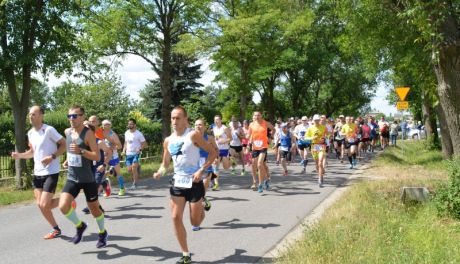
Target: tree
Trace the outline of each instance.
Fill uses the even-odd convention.
[[[53,89],[52,96],[53,100],[50,105],[52,109],[66,112],[71,105],[77,104],[84,107],[87,116],[96,115],[100,120],[109,119],[112,123],[113,129],[119,133],[125,130],[129,113],[133,108],[133,104],[129,97],[125,92],[125,87],[123,87],[119,79],[109,75],[97,78],[91,82],[82,84],[70,82],[66,82]]]
[[[197,98],[203,94],[199,88],[204,86],[197,81],[202,76],[201,65],[196,63],[197,59],[181,54],[173,53],[171,62],[172,68],[171,74],[172,86],[172,105],[180,105],[184,99],[188,99],[189,102],[195,102],[194,98]],[[152,80],[140,91],[141,103],[143,109],[146,116],[156,121],[161,121],[161,111],[162,107],[161,88],[160,82],[158,79]]]
[[[32,84],[32,73],[39,71],[44,75],[51,71],[60,72],[69,69],[77,57],[83,55],[79,50],[76,44],[77,29],[72,22],[71,17],[79,12],[82,7],[73,2],[69,3],[61,1],[46,0],[28,1],[3,1],[0,5],[0,79],[7,87],[15,123],[16,151],[21,152],[26,150],[25,134],[26,118],[31,97],[30,93]],[[22,172],[25,167],[25,160],[17,160],[16,165],[16,188],[22,188]]]
[[[456,1],[442,1],[438,0],[430,1],[379,1],[373,0],[360,3],[348,0],[340,3],[340,11],[348,32],[354,45],[368,60],[372,64],[371,60],[383,70],[391,68],[398,64],[394,62],[401,58],[412,59],[403,55],[415,46],[424,48],[409,52],[408,54],[418,54],[425,57],[424,61],[429,61],[437,79],[436,91],[440,104],[436,107],[441,126],[443,151],[445,156],[460,155],[460,106],[457,101],[460,96],[460,79],[458,75],[460,68],[460,17],[460,3]],[[425,91],[426,86],[422,93],[429,93],[429,88]],[[418,56],[411,58],[417,60]]]
[[[89,44],[98,56],[115,55],[122,56],[128,54],[139,56],[149,63],[154,71],[158,73],[162,99],[161,109],[162,129],[163,138],[170,134],[170,113],[173,106],[173,56],[175,45],[184,35],[195,32],[205,21],[205,14],[209,12],[209,1],[197,0],[161,0],[149,1],[136,0],[132,1],[107,1],[105,8],[93,10],[94,16],[85,21],[89,33]],[[158,58],[159,64],[155,61],[154,57]]]

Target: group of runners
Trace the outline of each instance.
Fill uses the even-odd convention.
[[[288,168],[298,155],[303,171],[306,170],[310,154],[314,161],[319,187],[323,187],[328,154],[335,150],[336,157],[342,161],[346,151],[351,170],[356,165],[359,158],[364,158],[367,151],[374,151],[379,132],[385,132],[385,120],[376,123],[373,117],[357,118],[340,116],[335,120],[316,114],[309,119],[305,116],[299,119],[279,120],[274,124],[264,120],[260,111],[254,111],[251,122],[245,120],[241,122],[233,116],[228,126],[223,124],[221,115],[215,116],[213,124],[208,127],[204,119],[189,120],[186,110],[180,106],[176,106],[171,113],[172,134],[164,140],[161,166],[153,175],[154,180],[169,174],[169,167],[172,159],[173,165],[173,174],[170,190],[170,203],[174,230],[183,255],[177,263],[191,263],[191,258],[187,243],[187,234],[183,221],[185,206],[189,201],[190,217],[193,231],[198,231],[205,216],[205,211],[210,211],[211,205],[206,198],[207,189],[220,190],[219,181],[222,170],[229,170],[235,175],[237,166],[241,166],[241,175],[245,175],[247,168],[251,168],[252,183],[250,188],[260,193],[270,189],[270,172],[267,163],[267,156],[270,144],[274,150],[277,164],[282,166],[284,177],[290,174]],[[43,238],[48,239],[57,237],[62,233],[50,210],[59,206],[61,211],[76,227],[76,233],[72,240],[76,245],[80,242],[87,225],[77,217],[75,199],[81,190],[84,191],[88,208],[87,212],[93,215],[98,225],[99,235],[96,247],[106,247],[108,235],[104,221],[104,212],[98,200],[100,194],[111,195],[111,187],[105,173],[113,174],[117,178],[119,186],[118,195],[123,196],[126,190],[120,168],[120,149],[125,156],[125,163],[133,177],[132,189],[136,189],[139,177],[139,163],[141,150],[147,147],[147,143],[142,133],[136,129],[136,120],[129,119],[123,147],[116,133],[112,130],[110,120],[104,120],[100,128],[96,115],[86,119],[84,108],[80,106],[72,106],[68,112],[69,128],[65,130],[65,137],[61,136],[54,128],[43,123],[44,112],[42,108],[35,106],[30,109],[29,116],[32,127],[28,133],[30,149],[23,153],[12,152],[12,158],[34,158],[34,190],[37,203],[43,215],[52,227],[52,231]],[[59,198],[54,198],[60,167],[59,158],[67,151],[63,167],[68,169],[66,182]],[[380,133],[383,147],[386,133]]]

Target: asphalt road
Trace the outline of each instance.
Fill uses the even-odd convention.
[[[76,246],[69,241],[75,232],[75,227],[56,208],[53,212],[63,232],[62,238],[50,240],[42,240],[43,235],[50,230],[35,204],[7,206],[0,209],[0,250],[2,257],[1,263],[45,263],[49,264],[76,263],[96,263],[106,261],[113,263],[175,263],[181,255],[180,248],[175,237],[169,211],[169,189],[168,176],[158,181],[151,179],[142,181],[138,190],[128,192],[123,198],[113,195],[108,198],[100,197],[101,203],[106,210],[106,227],[109,233],[109,240],[107,248],[99,249],[95,247],[97,239],[97,224],[92,217],[81,212],[85,201],[82,192],[77,199],[77,213],[89,226],[81,243]],[[245,176],[235,176],[223,172],[220,191],[208,191],[207,195],[212,204],[212,208],[207,214],[200,231],[192,232],[187,207],[184,217],[192,259],[194,263],[242,263],[271,262],[271,259],[261,259],[263,255],[271,249],[321,202],[337,188],[343,185],[347,179],[355,170],[350,170],[346,164],[342,164],[330,157],[325,177],[325,184],[323,188],[318,187],[312,159],[310,160],[306,173],[301,173],[301,168],[298,162],[291,164],[288,177],[282,176],[281,166],[275,166],[272,156],[269,164],[272,182],[271,189],[261,194],[250,189],[251,178],[248,172]],[[362,161],[358,167],[367,162]]]

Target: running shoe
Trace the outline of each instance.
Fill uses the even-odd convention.
[[[306,161],[302,159],[300,162],[300,165],[304,165],[305,162]]]
[[[85,222],[81,222],[81,223],[80,227],[77,227],[76,230],[76,234],[71,240],[74,244],[78,244],[82,239],[83,234],[84,232],[87,228],[87,224]]]
[[[245,174],[245,170],[243,169],[240,174],[242,176],[246,175]]]
[[[76,201],[74,200],[72,200],[71,205],[71,206],[74,210],[77,206]]]
[[[109,197],[111,194],[111,183],[109,179],[107,177],[106,182],[107,180],[107,184],[104,190],[104,197]]]
[[[350,164],[349,169],[353,169],[353,164]]]
[[[118,193],[118,196],[124,196],[125,194],[125,188],[121,188]]]
[[[269,183],[270,185],[270,180],[268,179],[264,181],[264,186],[266,190],[269,190],[270,186]]]
[[[263,187],[261,183],[258,187],[258,192],[261,193],[263,192]]]
[[[43,237],[43,238],[47,240],[49,239],[53,239],[59,237],[61,234],[61,230],[59,229],[54,229],[53,227],[52,231],[51,231]]]
[[[288,176],[288,171],[284,171],[283,176]]]
[[[215,183],[212,188],[213,191],[217,191],[219,188],[219,184],[217,183]]]
[[[190,264],[191,262],[191,257],[189,256],[182,256],[178,262],[175,263],[178,264]]]
[[[209,211],[211,208],[211,204],[207,198],[205,197],[203,197],[204,202],[205,206],[204,204],[204,209],[205,211]]]
[[[257,189],[257,187],[255,183],[253,183],[250,188],[254,191],[258,190]]]
[[[199,231],[201,229],[200,226],[192,226],[192,231]]]
[[[82,209],[82,212],[86,213],[84,214],[89,214],[90,212],[89,208],[88,207],[84,207],[86,208]]]
[[[102,233],[99,233],[98,236],[98,241],[96,245],[97,248],[102,248],[107,246],[108,234],[106,230]]]
[[[137,186],[134,182],[130,187],[130,188],[128,189],[133,190],[137,189]]]

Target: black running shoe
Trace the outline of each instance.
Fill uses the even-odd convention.
[[[82,222],[80,226],[76,228],[76,234],[71,240],[74,244],[78,244],[81,240],[84,232],[87,228],[87,224],[84,222]]]
[[[178,262],[175,263],[180,264],[187,264],[191,263],[191,257],[189,256],[182,256]]]
[[[108,234],[106,230],[102,233],[99,233],[98,236],[98,241],[96,247],[98,248],[102,248],[107,246],[107,244]]]
[[[204,203],[204,209],[205,211],[209,211],[211,208],[211,204],[206,197],[203,197]]]

